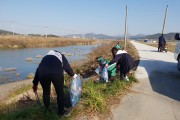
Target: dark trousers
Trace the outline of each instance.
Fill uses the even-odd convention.
[[[162,43],[158,45],[158,53],[160,51],[161,53],[161,50],[164,45],[164,43]]]
[[[125,80],[126,74],[120,73],[120,80]]]
[[[40,82],[42,86],[43,90],[43,100],[45,108],[49,108],[50,104],[50,98],[51,82],[52,82],[55,88],[56,93],[57,95],[58,111],[59,114],[63,114],[64,108],[64,89],[63,91],[64,85],[64,76],[59,74],[54,74],[52,75],[47,75],[40,78]]]

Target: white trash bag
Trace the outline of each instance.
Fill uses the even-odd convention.
[[[74,107],[79,101],[81,96],[82,88],[82,80],[80,79],[80,75],[79,75],[74,79],[72,80],[70,88],[70,99],[72,107]]]
[[[100,66],[97,66],[99,67],[95,70],[96,74],[100,74]]]
[[[108,82],[108,78],[109,80],[108,75],[108,71],[106,67],[104,67],[101,74],[101,77],[100,81],[104,82]]]

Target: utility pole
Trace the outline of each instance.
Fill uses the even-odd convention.
[[[11,21],[11,23],[13,35],[14,37],[14,21]]]
[[[166,20],[168,9],[168,5],[167,5],[165,13],[164,21],[163,25],[162,34],[164,34],[165,24],[166,24]]]
[[[47,32],[48,26],[44,26],[44,27],[46,31],[45,32],[45,33],[47,39]]]
[[[127,21],[128,11],[128,7],[126,5],[126,10],[125,23],[125,28],[124,39],[125,43],[124,48],[126,48],[126,44],[127,36]]]

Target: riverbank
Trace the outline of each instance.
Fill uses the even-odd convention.
[[[14,91],[12,90],[17,90],[18,89],[26,86],[30,84],[32,84],[32,79],[26,79],[28,80],[23,80],[9,83],[0,85],[0,92],[1,90],[0,95],[0,101],[7,99],[8,99],[9,94],[12,92]]]
[[[0,39],[0,49],[10,49],[27,48],[39,48],[54,47],[58,47],[74,45],[91,45],[103,42],[102,40],[85,39],[79,38],[68,38],[52,37],[46,37],[48,38],[42,37],[25,36],[2,36],[1,34]]]
[[[67,118],[61,118],[63,119],[78,118],[76,119],[82,118],[85,116],[86,118],[90,118],[93,116],[100,117],[100,118],[104,116],[110,115],[109,111],[114,103],[118,104],[113,100],[120,101],[122,95],[135,80],[134,76],[130,77],[130,82],[122,81],[120,81],[118,75],[114,82],[104,83],[97,83],[93,81],[97,79],[97,75],[94,71],[97,67],[98,63],[96,61],[98,56],[99,57],[103,57],[106,59],[111,59],[111,53],[110,51],[112,47],[116,45],[117,41],[115,42],[110,43],[112,44],[105,44],[92,51],[92,53],[88,55],[88,57],[87,62],[80,67],[77,67],[77,64],[73,65],[73,67],[76,73],[80,73],[83,78],[91,78],[87,81],[83,81],[83,90],[81,100],[79,104],[75,107],[73,112],[71,116]],[[12,109],[6,109],[9,107],[4,106],[0,111],[4,110],[2,111],[0,115],[2,119],[14,118],[21,119],[48,119],[50,115],[52,119],[57,120],[59,119],[54,108],[56,104],[56,98],[53,98],[52,105],[53,112],[51,115],[50,113],[46,115],[43,114],[43,108],[41,108],[37,107],[34,100],[27,100],[23,105],[18,102],[17,101],[18,105],[10,105]],[[128,53],[132,56],[135,61],[140,59],[139,58],[138,53],[130,43],[127,44],[127,49]],[[65,76],[66,86],[69,87],[71,78]],[[123,45],[123,40],[119,43]],[[21,110],[18,108],[22,108]]]

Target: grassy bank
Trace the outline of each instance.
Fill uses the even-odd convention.
[[[111,53],[110,51],[112,47],[116,45],[117,41],[115,41],[109,44],[105,44],[92,51],[92,53],[88,55],[88,57],[87,62],[80,67],[79,67],[75,64],[74,63],[73,67],[76,72],[76,73],[80,73],[83,78],[90,77],[92,77],[87,81],[83,81],[83,87],[82,96],[80,101],[78,105],[75,107],[73,112],[71,116],[66,118],[61,118],[62,120],[65,119],[69,119],[74,118],[72,119],[77,119],[82,116],[86,115],[87,116],[93,116],[95,115],[100,117],[104,119],[111,114],[110,110],[112,105],[117,104],[118,104],[122,96],[129,86],[136,80],[133,75],[130,77],[130,81],[128,82],[119,80],[119,76],[116,77],[114,82],[104,83],[97,83],[93,81],[97,78],[94,71],[98,64],[96,61],[97,56],[98,57],[103,57],[110,60],[111,58]],[[0,109],[0,119],[7,120],[12,120],[16,119],[17,120],[26,119],[24,120],[31,119],[54,120],[58,120],[59,118],[56,113],[56,98],[53,98],[52,102],[51,103],[52,109],[52,113],[50,113],[44,114],[44,110],[43,107],[39,107],[37,106],[35,101],[27,97],[27,98],[21,100],[16,103],[8,105],[5,105],[1,104]],[[129,42],[127,45],[127,50],[131,55],[135,61],[139,60],[139,56],[137,52],[134,47]],[[71,77],[70,79],[67,75],[65,78],[66,82],[66,94],[67,92],[68,94]],[[119,43],[123,45],[123,42],[122,41]],[[42,100],[42,95],[41,98]]]
[[[99,40],[83,39],[78,38],[76,39],[70,38],[66,38],[50,37],[46,38],[44,37],[40,37],[24,36],[0,36],[0,48],[34,48],[41,47],[39,48],[48,47],[58,47],[62,46],[79,45],[84,45],[95,44],[100,41]]]

